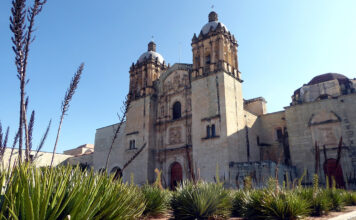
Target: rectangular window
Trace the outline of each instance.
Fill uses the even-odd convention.
[[[136,149],[135,146],[135,140],[130,140],[129,145],[129,149]]]
[[[211,137],[210,130],[210,126],[208,126],[210,125],[206,126],[206,138],[210,138]]]
[[[215,125],[214,123],[211,127],[211,136],[214,137],[216,136]]]

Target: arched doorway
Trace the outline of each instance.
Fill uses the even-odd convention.
[[[113,168],[110,173],[113,174],[114,172],[114,178],[112,179],[116,180],[122,178],[122,170],[117,166]]]
[[[178,184],[182,182],[183,178],[182,171],[182,167],[178,162],[174,162],[171,166],[170,172],[171,176],[170,181],[171,179],[170,184],[171,189],[175,189],[178,185]]]
[[[344,181],[342,168],[339,162],[338,166],[337,164],[337,160],[332,158],[325,161],[324,165],[324,169],[325,177],[326,175],[329,179],[330,186],[332,183],[332,176],[335,180],[337,189],[338,188],[345,188],[345,183]]]

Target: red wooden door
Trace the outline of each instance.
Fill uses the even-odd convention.
[[[171,189],[175,189],[178,185],[178,184],[182,182],[182,167],[178,162],[174,162],[171,166]]]
[[[345,183],[344,181],[342,168],[340,164],[340,162],[336,167],[336,164],[337,160],[332,158],[330,159],[328,159],[324,164],[324,172],[325,176],[328,176],[330,185],[332,184],[332,177],[334,177],[336,183],[336,187],[339,188],[345,188]]]

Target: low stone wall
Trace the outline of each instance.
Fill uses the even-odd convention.
[[[283,184],[284,180],[287,184],[288,180],[291,185],[296,176],[296,168],[292,166],[289,166],[281,164],[277,164],[272,161],[260,161],[258,162],[230,162],[229,167],[229,187],[236,188],[243,188],[244,179],[249,176],[251,177],[253,187],[258,188],[265,186],[267,182],[270,177],[275,177],[277,172],[279,183]]]

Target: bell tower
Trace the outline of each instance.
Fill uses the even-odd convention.
[[[155,91],[154,86],[154,82],[159,78],[161,73],[167,69],[167,66],[161,54],[156,52],[156,45],[152,40],[148,45],[148,50],[140,56],[136,63],[137,64],[132,63],[129,73],[130,73],[130,80],[129,99],[135,100],[145,96],[154,94]]]
[[[224,24],[218,20],[218,16],[216,12],[212,11],[209,15],[209,20],[201,29],[199,35],[194,34],[192,41],[193,64],[192,75],[192,96],[191,100],[192,104],[192,129],[195,133],[192,138],[193,159],[196,167],[200,169],[200,173],[207,181],[214,181],[210,171],[216,169],[219,165],[219,176],[229,176],[229,161],[235,161],[239,151],[246,148],[241,144],[246,136],[242,136],[245,125],[242,91],[242,82],[238,66],[237,45],[237,41]],[[213,156],[203,156],[201,155],[215,155]]]
[[[238,67],[238,63],[237,48],[238,44],[234,36],[228,30],[224,24],[218,21],[218,16],[216,12],[212,11],[209,15],[209,22],[202,28],[198,37],[194,34],[191,45],[192,45],[193,59],[193,78],[198,78],[219,71],[223,71],[233,76],[240,81],[240,73]]]

